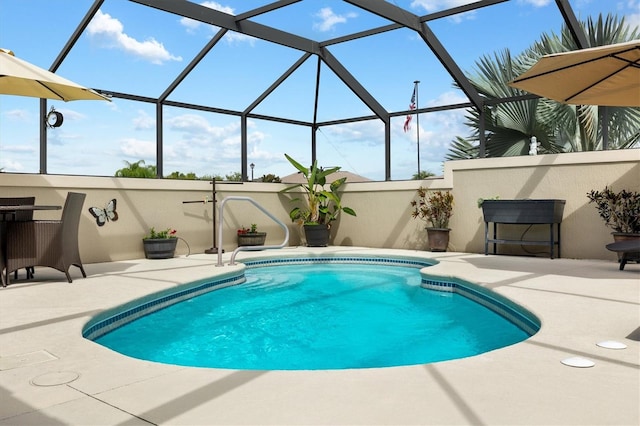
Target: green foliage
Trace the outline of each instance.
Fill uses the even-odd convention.
[[[603,148],[602,126],[604,108],[595,106],[574,106],[541,98],[515,102],[501,103],[486,108],[484,125],[486,138],[485,150],[488,157],[528,155],[530,137],[535,136],[540,144],[539,153],[551,153],[598,150]],[[470,81],[480,94],[490,100],[506,97],[522,95],[527,93],[510,87],[507,83],[526,71],[538,61],[541,56],[548,54],[576,50],[577,46],[568,28],[562,27],[560,35],[543,33],[536,42],[517,57],[512,57],[508,50],[481,57],[476,63],[477,69],[473,75],[468,75]],[[609,15],[605,17],[599,15],[597,19],[589,18],[581,24],[587,36],[589,47],[601,46],[638,39],[640,35],[638,28],[626,25],[624,19]],[[640,140],[640,108],[607,107],[610,149],[633,148]],[[471,134],[465,138],[457,136],[446,156],[447,160],[477,158],[479,141],[480,115],[476,109],[467,109],[466,124],[470,128]]]
[[[608,187],[601,191],[597,191],[593,190],[586,194],[591,203],[595,203],[599,214],[606,224],[616,232],[631,233],[640,233],[640,193],[623,190],[619,192],[615,192]]]
[[[290,218],[294,221],[301,221],[308,224],[328,224],[337,219],[340,211],[356,217],[356,214],[354,210],[341,204],[341,198],[339,194],[339,190],[346,181],[346,177],[335,180],[329,184],[329,189],[324,189],[327,184],[327,178],[332,174],[340,170],[340,167],[334,167],[327,169],[319,168],[316,160],[310,168],[305,167],[285,153],[287,160],[305,177],[306,183],[298,184],[286,188],[280,192],[287,192],[301,187],[306,194],[306,207],[296,207],[290,211]],[[295,202],[300,202],[300,199],[296,198],[291,200]]]
[[[175,229],[169,228],[160,231],[156,231],[154,227],[152,227],[149,232],[144,238],[145,239],[161,239],[176,238],[176,234],[177,232]]]
[[[139,160],[139,161],[132,163],[125,161],[126,167],[118,170],[115,174],[116,177],[157,178],[157,167],[154,165],[145,166],[144,160]],[[175,171],[164,177],[168,179],[195,180],[206,180],[211,181],[214,177],[216,181],[242,181],[242,176],[240,172],[235,172],[228,174],[224,177],[220,175],[204,175],[199,177],[193,172],[184,173],[177,171]],[[280,178],[274,175],[265,175],[268,176],[272,176],[273,182],[279,182]]]
[[[412,208],[411,213],[412,218],[424,220],[432,225],[432,227],[446,229],[448,228],[449,220],[453,213],[453,195],[448,191],[433,191],[429,192],[427,188],[421,187],[416,190],[416,198],[410,202]]]
[[[195,173],[191,172],[185,174],[181,172],[176,171],[164,177],[170,179],[192,180],[198,180],[198,178]]]
[[[265,182],[280,183],[281,181],[280,177],[276,175],[272,174],[265,174],[267,175],[263,175],[260,179],[261,182]]]
[[[233,172],[233,173],[225,175],[225,179],[228,181],[236,181],[240,182],[243,180],[242,175],[240,172]]]
[[[126,167],[123,168],[116,171],[115,176],[118,177],[124,177],[147,178],[155,178],[157,174],[155,165],[144,166],[145,163],[144,160],[139,160],[139,161],[132,163],[125,161]]]
[[[205,180],[210,181],[214,179],[217,181],[223,181],[224,179],[224,177],[220,175],[204,175],[199,178],[201,180]]]
[[[435,174],[429,171],[426,171],[422,170],[418,173],[413,174],[412,179],[413,180],[422,180],[431,177],[435,176]]]
[[[478,198],[477,203],[477,207],[480,208],[481,208],[485,200],[498,200],[499,198],[499,196],[494,196],[496,197],[486,198]]]
[[[455,140],[451,144],[448,152],[445,156],[445,160],[473,159],[478,157],[479,146],[473,144],[473,138],[467,138],[467,139],[457,136]]]

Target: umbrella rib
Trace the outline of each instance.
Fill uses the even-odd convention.
[[[61,100],[65,101],[64,97],[62,96],[54,90],[42,82],[38,80],[36,80],[37,82],[38,83],[55,95],[59,97],[60,99]]]
[[[564,102],[567,102],[578,96],[584,92],[596,86],[602,82],[619,73],[630,67],[638,67],[638,60],[632,62],[625,60],[623,61],[628,62],[625,66],[607,75],[579,91],[565,99]],[[621,59],[620,57],[615,59]]]

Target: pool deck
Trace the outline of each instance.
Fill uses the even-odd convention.
[[[355,252],[367,254],[399,254],[435,258],[441,263],[429,269],[432,274],[458,277],[484,285],[508,297],[534,312],[543,321],[541,331],[525,342],[469,358],[424,365],[376,369],[318,371],[246,371],[181,367],[131,359],[82,338],[81,329],[95,314],[139,297],[230,269],[214,267],[218,256],[201,254],[165,260],[136,260],[84,265],[89,277],[84,280],[73,266],[71,285],[59,271],[37,267],[35,281],[20,280],[0,291],[0,425],[223,425],[242,424],[279,425],[438,425],[461,424],[486,425],[639,425],[640,417],[640,264],[630,263],[621,272],[615,261],[553,259],[469,254],[330,247],[325,249],[289,248],[279,251],[295,255],[325,252],[347,255]],[[596,362],[592,368],[569,367],[560,362],[569,357],[580,357]],[[627,345],[626,349],[605,349],[595,343],[613,340]],[[276,254],[272,252],[241,253],[241,258]]]

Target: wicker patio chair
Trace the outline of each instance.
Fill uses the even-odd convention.
[[[27,205],[31,205],[35,204],[35,196],[29,197],[0,197],[0,205],[6,206]],[[5,214],[1,221],[29,221],[33,220],[33,210],[26,210],[24,211],[19,211],[12,214]],[[25,267],[27,279],[33,278],[34,268],[31,266]],[[14,279],[18,279],[18,272],[17,269],[14,273]],[[4,241],[0,241],[4,250],[6,246]],[[0,235],[4,238],[4,232],[0,231]]]
[[[69,270],[72,265],[79,267],[83,277],[87,277],[79,254],[78,235],[80,218],[86,194],[69,192],[66,199],[62,214],[61,220],[38,220],[26,222],[7,222],[6,243],[6,283],[9,284],[9,273],[28,266],[43,266],[50,267],[65,273],[68,283],[72,282]]]

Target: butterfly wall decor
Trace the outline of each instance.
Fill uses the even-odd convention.
[[[118,214],[116,211],[116,198],[109,201],[104,209],[96,207],[91,207],[88,209],[90,213],[96,220],[97,226],[104,226],[105,223],[111,221],[118,221]]]

